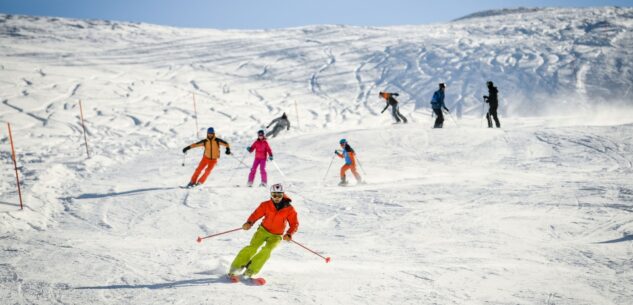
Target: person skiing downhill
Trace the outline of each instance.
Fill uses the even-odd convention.
[[[215,136],[214,128],[210,126],[207,130],[207,138],[183,148],[182,152],[186,153],[189,149],[199,147],[204,147],[204,152],[200,162],[193,174],[187,187],[190,188],[204,183],[216,164],[218,159],[220,158],[220,146],[226,146],[225,154],[231,155],[229,143]],[[203,170],[204,170],[204,174],[200,175]]]
[[[406,125],[407,121],[407,120],[405,116],[404,116],[399,112],[399,108],[398,104],[399,102],[392,96],[399,96],[399,93],[379,92],[379,97],[383,98],[386,102],[386,106],[385,107],[381,112],[382,114],[390,105],[392,108],[392,115],[396,121],[396,123],[401,123],[401,119]]]
[[[272,125],[276,123],[276,124],[271,131],[267,132],[265,136],[268,137],[273,136],[271,137],[276,137],[279,133],[279,132],[285,128],[288,130],[290,129],[290,123],[287,116],[285,112],[284,112],[281,117],[275,119],[265,128],[268,128]]]
[[[294,208],[291,204],[292,200],[284,194],[284,189],[282,184],[273,184],[270,189],[270,193],[271,199],[263,202],[259,205],[242,226],[242,230],[249,230],[260,218],[264,218],[251,240],[249,245],[243,248],[236,256],[231,265],[228,273],[229,279],[233,282],[238,282],[240,273],[245,279],[252,279],[259,284],[263,284],[263,279],[253,279],[253,276],[259,273],[263,266],[269,258],[272,252],[279,244],[282,239],[288,241],[292,240],[292,235],[297,231],[299,224],[297,214]],[[289,227],[286,231],[286,223],[288,223]]]
[[[266,187],[267,183],[267,178],[266,165],[267,157],[271,162],[273,159],[273,154],[264,134],[264,130],[259,130],[257,140],[255,140],[251,146],[247,147],[247,151],[251,154],[255,150],[255,156],[253,164],[248,177],[248,186],[252,187],[254,180],[255,175],[258,167],[260,168],[261,182],[260,186]]]
[[[348,143],[346,139],[340,139],[339,143],[342,149],[341,151],[335,149],[335,154],[341,158],[345,159],[345,164],[341,167],[340,172],[340,176],[341,180],[338,186],[344,186],[348,185],[346,178],[346,171],[351,170],[358,184],[363,183],[362,179],[360,175],[356,169],[356,157],[354,151]]]
[[[434,124],[434,128],[442,128],[443,126],[444,118],[442,108],[449,112],[450,112],[444,103],[445,92],[445,86],[444,82],[439,84],[439,88],[436,92],[435,90],[431,103],[432,108],[437,117]]]
[[[487,96],[483,96],[485,102],[489,104],[489,110],[487,114],[486,113],[486,118],[488,122],[488,127],[491,128],[493,127],[491,117],[494,119],[496,127],[500,129],[500,122],[497,115],[498,103],[498,89],[494,85],[492,81],[488,81],[487,86],[489,94]]]

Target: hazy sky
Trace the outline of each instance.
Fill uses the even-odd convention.
[[[142,22],[183,27],[219,28],[223,29],[230,28],[246,29],[290,27],[314,24],[338,24],[375,26],[432,23],[449,21],[477,11],[500,8],[557,6],[563,7],[614,6],[633,7],[633,0],[532,0],[439,0],[433,1],[413,0],[214,0],[15,0],[0,0],[0,13],[65,17],[88,19],[105,19],[123,21]]]

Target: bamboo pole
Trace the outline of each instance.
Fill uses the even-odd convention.
[[[83,115],[83,109],[81,100],[79,100],[80,112],[81,121],[82,125],[84,138],[85,144],[86,149],[87,157],[90,158],[89,150],[87,142],[86,128],[85,127]]]
[[[196,132],[195,134],[197,139],[199,136],[198,117],[197,112],[196,102],[195,97],[195,93],[192,93],[193,101],[194,110],[196,126]]]
[[[20,205],[20,209],[23,210],[23,203],[21,193],[20,183],[19,178],[17,164],[13,141],[12,137],[12,133],[10,123],[7,123],[10,141],[11,145],[12,159],[13,160],[17,186],[19,197]]]

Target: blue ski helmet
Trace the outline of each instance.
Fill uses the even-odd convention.
[[[259,135],[264,135],[264,130],[261,130],[261,129],[256,133]]]
[[[207,130],[207,133],[214,134],[215,132],[214,133],[214,128],[213,127],[209,127]]]
[[[346,144],[347,142],[347,140],[346,139],[342,139],[338,142],[341,144]]]

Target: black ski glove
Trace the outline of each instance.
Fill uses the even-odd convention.
[[[188,146],[184,148],[183,148],[182,152],[185,153],[191,148]]]
[[[231,153],[230,149],[228,146],[225,151],[225,154],[230,155]]]
[[[395,96],[399,96],[399,94],[398,93],[394,93],[391,95]]]

